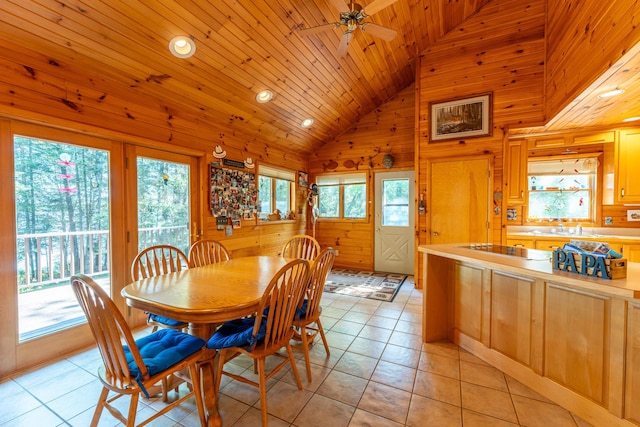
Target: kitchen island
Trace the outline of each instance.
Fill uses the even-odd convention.
[[[523,248],[459,245],[427,245],[418,247],[424,258],[423,281],[424,285],[423,338],[425,342],[449,340],[581,417],[595,426],[640,426],[640,308],[640,263],[627,263],[627,278],[608,280],[552,269],[551,252]]]

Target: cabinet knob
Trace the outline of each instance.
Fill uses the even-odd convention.
[[[621,188],[621,197],[624,197],[625,196],[625,192],[624,188]]]
[[[521,198],[524,199],[524,192],[522,189],[521,194]]]
[[[434,231],[433,234],[433,236],[439,236],[439,233],[436,231]]]

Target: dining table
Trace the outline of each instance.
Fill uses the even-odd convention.
[[[208,340],[215,331],[216,327],[226,321],[236,319],[256,313],[260,301],[271,280],[278,271],[293,259],[276,256],[251,256],[237,258],[135,281],[124,287],[121,293],[128,306],[189,323],[189,334]],[[203,391],[207,423],[210,427],[223,425],[218,409],[218,401],[214,387],[214,359],[202,360],[201,367]],[[213,357],[219,357],[217,351]]]

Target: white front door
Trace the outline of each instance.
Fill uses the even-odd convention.
[[[400,171],[398,172],[384,172],[375,174],[375,212],[374,267],[376,271],[407,274],[413,274],[415,245],[414,228],[415,217],[414,171]]]

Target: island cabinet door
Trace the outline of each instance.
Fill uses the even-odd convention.
[[[534,292],[535,280],[498,271],[493,271],[491,285],[491,348],[505,355],[530,367],[532,356],[532,327]]]
[[[608,326],[611,307],[611,299],[597,294],[576,290],[553,284],[547,284],[546,296],[544,348],[544,370],[543,375],[608,408],[609,343],[610,333]]]
[[[489,295],[490,279],[490,270],[478,266],[461,263],[456,263],[453,299],[453,317],[454,333],[461,333],[488,346],[489,344],[489,314],[490,305],[485,296]],[[453,342],[458,342],[455,337]]]
[[[628,315],[627,344],[625,377],[625,418],[634,422],[640,425],[640,405],[637,403],[640,402],[640,303],[629,303]]]

